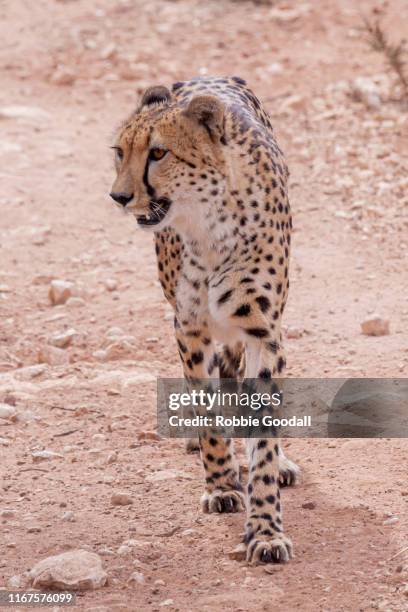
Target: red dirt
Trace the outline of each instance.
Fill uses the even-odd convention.
[[[8,586],[11,576],[21,575],[43,557],[81,546],[100,553],[109,576],[108,586],[78,598],[78,611],[266,611],[271,609],[313,611],[408,610],[407,467],[408,446],[405,440],[292,440],[284,446],[304,470],[301,485],[284,493],[286,531],[294,541],[296,558],[286,566],[253,568],[229,559],[227,553],[238,543],[243,525],[243,515],[203,515],[198,511],[203,479],[199,458],[185,455],[182,441],[138,439],[138,432],[155,429],[155,377],[181,375],[168,308],[157,283],[152,241],[112,205],[107,195],[114,174],[108,145],[115,127],[134,106],[141,90],[149,84],[168,83],[200,74],[237,74],[247,79],[270,112],[291,170],[291,197],[295,227],[290,296],[283,323],[302,331],[300,339],[287,339],[288,375],[310,377],[407,376],[408,360],[406,333],[408,320],[407,279],[408,186],[406,156],[407,115],[381,58],[369,52],[360,29],[360,14],[381,17],[393,41],[401,38],[408,13],[405,0],[382,2],[340,0],[303,3],[278,2],[272,7],[227,1],[75,1],[18,1],[0,4],[2,85],[0,96],[2,211],[0,238],[0,400],[15,404],[19,418],[11,424],[0,419],[0,510],[14,509],[14,516],[1,519],[0,586]],[[71,327],[77,332],[68,352],[70,364],[46,367],[36,376],[23,368],[33,365],[53,334]],[[74,281],[84,304],[50,306],[48,284],[54,278]],[[106,331],[119,326],[129,343],[113,360],[102,362],[93,353],[107,346]],[[375,311],[390,320],[391,335],[378,338],[362,336],[359,323]],[[356,77],[367,77],[378,88],[379,104],[366,105],[350,93]],[[1,109],[13,105],[36,106],[50,115],[33,119],[6,119]],[[133,505],[113,508],[109,498],[118,489],[132,495]],[[44,448],[62,454],[60,458],[33,464],[32,451]],[[148,477],[163,468],[183,471],[177,478],[151,482]],[[127,582],[135,570],[144,574],[144,584]],[[131,538],[134,542],[119,555],[118,548]],[[107,278],[117,282],[115,291],[106,289]],[[73,511],[73,522],[61,519],[66,511]],[[315,503],[314,509],[301,508],[307,501]],[[384,524],[391,515],[399,521]]]

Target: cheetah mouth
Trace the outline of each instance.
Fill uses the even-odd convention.
[[[137,215],[137,221],[138,225],[143,226],[153,226],[158,224],[164,219],[168,212],[170,208],[172,202],[167,198],[163,197],[149,203],[149,212],[143,215]]]

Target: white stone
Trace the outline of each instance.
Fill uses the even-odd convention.
[[[17,412],[14,406],[8,405],[10,404],[0,403],[0,419],[15,421],[17,417]]]
[[[49,120],[51,117],[49,113],[38,107],[18,105],[14,105],[0,108],[0,119],[25,119],[38,121],[42,121]]]
[[[107,581],[107,573],[103,570],[101,558],[97,554],[81,549],[79,549],[46,558],[35,565],[30,572],[30,578],[32,582],[32,586],[37,589],[53,589],[82,591],[91,590],[104,586]]]
[[[139,572],[133,572],[127,581],[128,584],[136,583],[139,584],[144,584],[145,582],[145,578],[143,573]]]
[[[71,344],[73,339],[77,334],[75,329],[70,328],[59,333],[54,334],[50,339],[50,344],[56,347],[61,348],[65,348]]]
[[[61,458],[64,456],[60,454],[49,450],[44,449],[46,450],[33,451],[31,454],[34,463],[37,463],[45,461],[50,460]]]

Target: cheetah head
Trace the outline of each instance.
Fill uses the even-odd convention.
[[[124,124],[118,133],[114,147],[116,175],[110,194],[116,203],[135,216],[140,227],[157,231],[169,225],[180,229],[194,225],[204,225],[209,216],[209,207],[222,200],[222,195],[225,190],[225,180],[223,148],[224,140],[224,106],[218,98],[208,95],[196,96],[185,106],[175,102],[169,90],[164,87],[151,87],[144,93],[139,108]]]

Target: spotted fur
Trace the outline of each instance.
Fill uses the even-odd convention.
[[[238,378],[244,365],[244,377],[268,379],[281,376],[285,367],[281,330],[281,320],[289,289],[289,259],[292,222],[287,192],[288,169],[275,139],[270,119],[259,101],[241,78],[227,78],[200,78],[174,84],[171,92],[163,87],[150,88],[143,97],[140,106],[122,126],[115,144],[117,177],[112,189],[112,197],[137,217],[140,227],[154,232],[160,281],[165,295],[175,311],[175,336],[187,380],[221,377]],[[231,441],[207,434],[199,440],[206,481],[202,504],[204,512],[235,512],[247,508],[245,535],[248,563],[287,561],[291,555],[291,542],[283,532],[280,484],[293,484],[299,469],[284,456],[276,439],[249,440],[247,446],[250,466],[246,497],[241,483]]]

